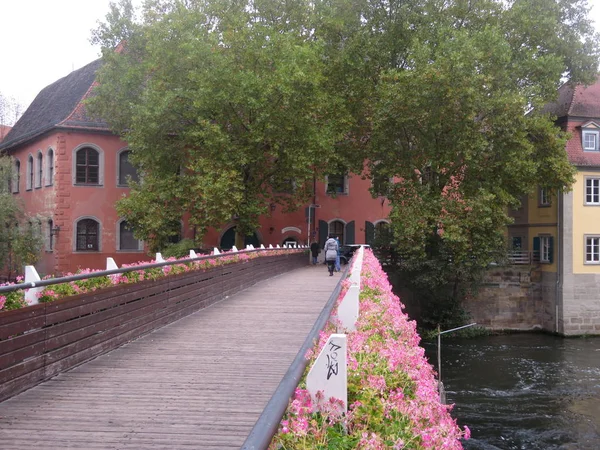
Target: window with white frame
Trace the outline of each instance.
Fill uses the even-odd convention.
[[[43,156],[41,151],[39,151],[37,155],[36,171],[35,178],[35,187],[39,189],[42,185],[43,167]]]
[[[551,205],[551,195],[550,191],[546,188],[543,187],[539,189],[539,206],[545,207]]]
[[[100,148],[91,144],[85,144],[73,150],[73,182],[75,185],[90,186],[102,186],[104,175],[104,153]]]
[[[600,178],[586,178],[585,183],[585,204],[590,205],[600,205]]]
[[[590,130],[582,129],[582,143],[584,151],[600,151],[599,144],[599,138],[600,130]]]
[[[552,248],[552,236],[540,236],[540,262],[551,262]]]
[[[585,264],[600,264],[600,236],[586,236],[585,255]]]

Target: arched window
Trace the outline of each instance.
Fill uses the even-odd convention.
[[[99,251],[99,237],[100,227],[98,222],[93,219],[82,219],[77,222],[76,229],[76,251]]]
[[[118,177],[117,184],[120,186],[129,186],[129,179],[136,182],[138,181],[138,176],[136,168],[133,166],[129,160],[130,152],[129,150],[123,150],[118,155]]]
[[[29,155],[27,162],[27,169],[26,186],[26,190],[31,190],[33,186],[34,176],[34,163],[33,156]]]
[[[96,185],[100,183],[100,156],[98,151],[90,147],[84,147],[76,151],[76,171],[75,182],[78,184],[89,184]]]
[[[46,186],[50,186],[53,185],[54,171],[54,153],[53,149],[49,149],[47,155],[47,165],[46,182]]]
[[[118,228],[119,237],[117,249],[123,251],[138,251],[143,249],[141,245],[141,241],[135,238],[133,230],[125,220],[121,220],[119,224],[119,230]]]
[[[39,189],[42,185],[43,167],[43,156],[41,151],[39,151],[37,155],[37,163],[35,179],[35,187]]]
[[[329,236],[335,238],[336,236],[339,240],[341,244],[344,244],[344,231],[345,225],[342,221],[336,220],[332,221],[329,225]]]

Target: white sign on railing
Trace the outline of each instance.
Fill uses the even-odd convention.
[[[25,290],[24,298],[28,305],[38,304],[39,302],[37,294],[41,292],[42,288],[34,287]],[[25,272],[24,283],[34,283],[41,280],[40,276],[34,266],[25,266]]]
[[[118,269],[118,267],[115,261],[112,257],[107,257],[106,264],[106,270],[114,270]]]
[[[323,395],[322,401],[327,403],[331,397],[341,400],[343,404],[343,413],[347,413],[347,342],[345,334],[332,334],[318,356],[306,378],[306,386],[314,404],[318,406],[317,392],[321,391]]]

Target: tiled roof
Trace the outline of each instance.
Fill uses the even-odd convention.
[[[7,150],[14,146],[24,143],[56,127],[70,127],[109,130],[104,122],[93,121],[86,113],[82,100],[88,96],[95,79],[95,75],[102,62],[100,58],[51,84],[42,90],[5,138],[0,145],[0,150]]]
[[[559,88],[557,102],[546,105],[543,109],[544,112],[555,115],[566,131],[570,132],[572,136],[566,146],[566,150],[570,163],[579,166],[600,166],[600,151],[583,151],[581,126],[591,121],[600,124],[600,75],[594,83],[588,86],[566,84]]]
[[[588,86],[565,84],[559,88],[558,94],[559,94],[557,102],[546,105],[542,111],[555,115],[559,118],[570,116],[593,118],[600,118],[600,75],[594,83]]]

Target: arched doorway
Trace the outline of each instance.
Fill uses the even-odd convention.
[[[235,227],[230,227],[222,236],[220,242],[220,248],[224,250],[228,250],[232,248],[235,244]],[[245,239],[244,246],[252,245],[256,248],[260,246],[260,242],[256,232],[250,236],[246,236]]]
[[[284,247],[289,245],[294,247],[298,245],[298,240],[294,237],[288,237],[286,238],[285,238],[282,244]]]

